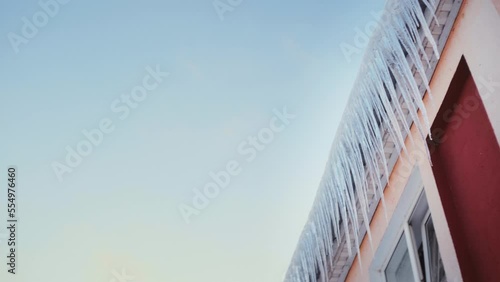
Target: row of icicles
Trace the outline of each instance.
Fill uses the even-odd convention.
[[[386,8],[384,20],[373,34],[359,74],[337,133],[323,177],[311,212],[286,275],[285,281],[316,281],[319,272],[323,281],[327,281],[328,265],[332,265],[334,247],[343,235],[351,257],[352,244],[350,240],[354,239],[355,248],[359,254],[360,238],[358,211],[360,212],[367,231],[367,235],[371,243],[368,213],[368,195],[371,190],[384,204],[383,193],[383,185],[380,172],[384,175],[389,175],[384,149],[382,128],[386,130],[390,138],[395,144],[397,152],[406,152],[404,135],[411,137],[409,132],[412,122],[417,127],[421,138],[425,138],[430,127],[420,92],[412,71],[413,66],[422,79],[430,96],[429,82],[425,72],[425,61],[430,67],[430,59],[425,52],[422,39],[419,33],[421,31],[432,46],[435,56],[439,58],[438,49],[418,0],[389,1]],[[436,0],[422,0],[428,11],[435,11],[437,7]],[[400,102],[405,104],[410,117],[409,122]],[[420,122],[417,112],[421,110],[424,121]]]

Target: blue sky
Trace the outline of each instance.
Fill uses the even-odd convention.
[[[211,1],[84,1],[72,0],[60,8],[16,54],[8,37],[11,32],[22,35],[23,16],[30,20],[41,8],[37,1],[3,1],[0,5],[0,96],[0,124],[2,131],[0,168],[13,164],[18,167],[19,267],[15,277],[7,276],[4,263],[0,268],[1,281],[112,281],[114,270],[124,269],[139,282],[173,281],[180,282],[209,281],[227,282],[281,281],[307,217],[326,162],[332,141],[362,56],[355,56],[349,64],[339,47],[342,42],[352,43],[356,27],[363,28],[384,5],[383,1],[243,1],[220,20]],[[190,203],[195,188],[201,189],[210,179],[208,172],[222,170],[230,159],[240,161],[242,172],[187,225],[178,209],[180,203]],[[85,138],[81,131],[98,128],[102,118],[111,118],[115,127],[60,183],[52,167],[54,161],[64,163],[66,146],[74,147]],[[250,163],[237,150],[238,145],[267,126],[274,110],[284,108],[296,116]],[[109,108],[113,101],[142,83],[148,66],[170,73],[124,120]],[[6,191],[0,194],[0,208],[6,205]],[[0,252],[5,253],[6,243],[1,241]],[[7,214],[1,211],[0,220],[5,222]]]

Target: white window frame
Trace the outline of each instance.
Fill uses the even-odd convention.
[[[415,236],[413,230],[410,226],[407,221],[404,225],[404,229],[403,233],[406,239],[407,246],[413,273],[414,279],[415,282],[419,282],[423,280],[423,274],[422,270],[418,256],[418,248],[416,244]]]
[[[405,236],[407,246],[413,273],[414,281],[419,282],[424,279],[422,268],[429,269],[429,260],[428,239],[425,230],[425,225],[431,215],[428,207],[423,217],[422,222],[418,227],[422,234],[422,240],[424,255],[424,265],[421,265],[418,255],[418,250],[413,229],[409,223],[411,221],[413,213],[420,199],[424,192],[424,188],[418,167],[414,167],[413,171],[403,192],[378,248],[375,253],[370,269],[370,281],[383,282],[387,281],[385,272],[391,258],[402,236]],[[430,274],[428,270],[425,275],[427,281],[430,281]]]
[[[427,232],[425,232],[426,224],[429,219],[431,216],[430,210],[429,209],[423,219],[421,227],[422,235],[422,242],[423,246],[424,256],[425,269],[429,270],[430,268],[428,243]],[[426,271],[426,281],[430,281],[430,271]]]

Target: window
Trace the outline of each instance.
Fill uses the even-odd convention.
[[[401,236],[400,240],[393,254],[385,271],[386,278],[388,282],[412,281],[414,276],[411,263],[406,240],[404,236]]]
[[[385,269],[385,277],[387,282],[410,281],[421,282],[419,281],[432,282],[445,282],[446,278],[443,265],[439,251],[438,244],[431,215],[427,203],[425,192],[422,192],[416,205],[409,219],[404,222],[402,233],[398,242]]]
[[[423,282],[447,282],[446,276],[440,253],[433,220],[430,211],[419,170],[415,167],[392,215],[383,237],[376,251],[370,266],[370,282]]]
[[[425,269],[427,270],[426,281],[435,282],[442,282],[446,281],[446,277],[442,260],[439,252],[437,239],[432,219],[429,212],[429,216],[424,224],[422,231],[424,232],[424,246]]]

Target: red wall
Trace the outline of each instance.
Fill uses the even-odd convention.
[[[431,157],[433,164],[433,170],[457,254],[464,281],[500,281],[500,149],[474,81],[464,60],[462,59],[448,91],[444,102],[432,127],[432,131],[435,136],[431,150]]]

